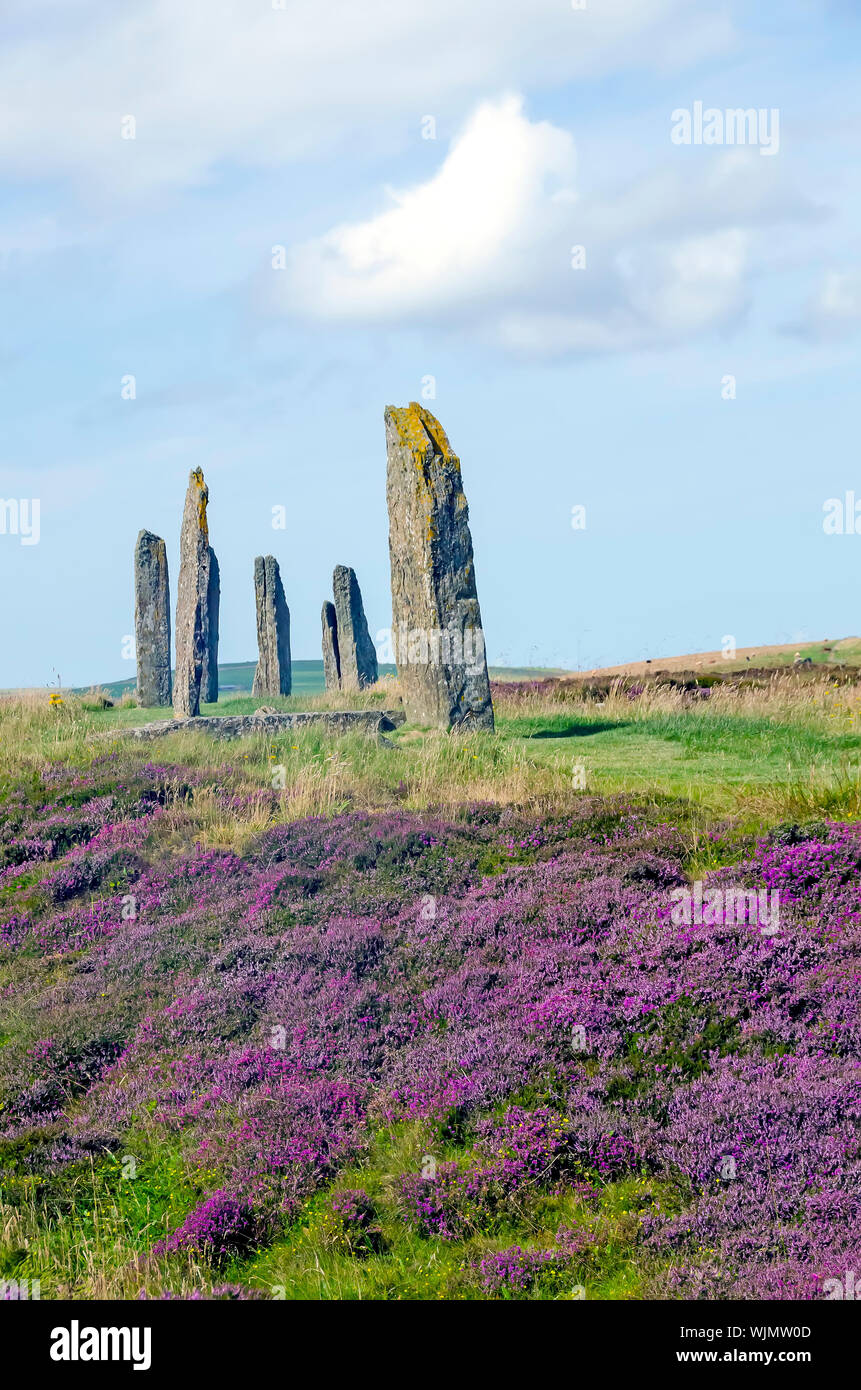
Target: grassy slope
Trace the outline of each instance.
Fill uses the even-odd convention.
[[[238,757],[259,784],[270,781],[272,761],[285,766],[289,817],[356,806],[384,807],[396,799],[406,806],[455,805],[466,799],[525,803],[571,796],[575,766],[581,763],[588,792],[631,791],[651,797],[682,797],[713,812],[731,812],[768,817],[823,812],[850,816],[858,813],[861,754],[861,690],[820,681],[803,687],[789,674],[766,690],[713,690],[709,699],[691,704],[678,692],[649,690],[636,700],[619,693],[604,700],[558,700],[545,696],[497,700],[497,736],[476,734],[461,739],[403,726],[382,745],[361,735],[337,736],[314,728],[272,739],[244,739]],[[170,713],[127,707],[98,710],[85,699],[68,698],[61,709],[48,709],[46,697],[33,695],[25,701],[1,703],[0,771],[12,778],[48,757],[86,764],[92,756],[127,745],[110,734]],[[214,748],[206,736],[173,735],[147,747],[144,757],[209,765],[234,758],[230,744]],[[324,696],[266,700],[278,709],[394,706],[397,686],[383,682],[360,697]],[[204,713],[250,713],[259,701],[239,694],[204,709]],[[239,825],[219,828],[228,844],[243,831]],[[205,838],[217,832],[202,824]]]
[[[219,664],[220,689],[227,697],[246,692],[250,694],[257,663],[251,662]],[[319,694],[324,691],[323,661],[292,661],[292,681],[294,694],[298,696]],[[132,677],[124,680],[108,682],[99,687],[116,700],[134,691],[137,678]],[[380,674],[394,674],[394,667],[383,667]]]
[[[671,671],[688,670],[723,672],[741,671],[748,667],[781,669],[791,666],[797,656],[811,661],[814,665],[861,664],[861,638],[849,637],[833,641],[805,642],[742,648],[738,648],[734,659],[726,659],[720,651],[690,653],[677,656],[656,656],[648,661],[636,661],[598,669],[583,674],[594,676],[607,675],[639,675],[662,669]]]
[[[861,665],[861,638],[849,637],[838,641],[739,648],[735,660],[725,660],[719,651],[694,653],[668,657],[656,657],[648,661],[635,661],[579,673],[587,676],[624,675],[640,675],[659,670],[706,670],[717,673],[739,671],[750,665],[778,670],[792,665],[796,653],[818,665],[846,663]],[[319,660],[293,660],[292,665],[293,691],[295,696],[313,696],[324,692],[323,663]],[[256,662],[221,663],[219,670],[221,691],[229,698],[251,692]],[[555,667],[489,667],[491,678],[497,681],[518,681],[574,674]],[[136,677],[106,682],[97,687],[116,700],[135,691]],[[396,668],[390,664],[379,667],[381,676],[395,676]],[[80,686],[72,693],[85,694],[85,688]]]
[[[324,693],[323,662],[316,660],[294,660],[292,664],[292,683],[294,696],[310,696]],[[220,690],[228,697],[251,692],[256,666],[255,662],[226,663],[219,666]],[[555,668],[519,667],[490,667],[492,679],[507,680],[523,680],[565,674]],[[134,691],[137,680],[133,677],[124,680],[108,682],[98,687],[116,700]],[[394,676],[396,668],[392,665],[381,665],[380,676]],[[79,688],[75,693],[85,693],[84,688]]]
[[[588,791],[629,790],[653,799],[682,798],[666,806],[688,835],[690,868],[724,861],[726,846],[709,844],[704,833],[729,811],[741,833],[785,818],[861,815],[861,694],[823,682],[803,690],[788,676],[768,690],[722,691],[692,706],[670,691],[560,705],[546,698],[497,700],[498,734],[455,738],[406,727],[391,737],[389,748],[359,736],[340,738],[312,730],[273,742],[258,738],[215,748],[205,736],[175,736],[130,756],[189,762],[205,768],[231,761],[240,785],[252,788],[268,782],[273,758],[287,767],[284,817],[362,806],[455,804],[472,797],[532,804],[571,802],[573,763],[585,763]],[[361,1166],[340,1175],[337,1186],[364,1186],[382,1209],[386,1249],[356,1261],[328,1238],[329,1194],[319,1194],[292,1228],[269,1249],[218,1276],[264,1290],[283,1289],[286,1298],[469,1298],[461,1283],[464,1265],[487,1250],[541,1242],[562,1221],[580,1218],[569,1197],[546,1203],[535,1226],[504,1229],[495,1236],[445,1247],[419,1238],[397,1220],[390,1194],[397,1175],[409,1169],[431,1140],[409,1128],[381,1129]],[[25,1202],[0,1230],[0,1277],[43,1277],[46,1297],[72,1287],[83,1296],[133,1297],[143,1278],[130,1264],[194,1204],[180,1149],[145,1131],[129,1142],[142,1167],[136,1183],[117,1183],[115,1158],[74,1179],[58,1214]],[[109,733],[152,713],[132,709],[93,710],[70,698],[60,710],[35,697],[27,702],[0,702],[0,784],[13,787],[50,757],[85,766],[94,755],[129,746]],[[596,1219],[602,1238],[600,1263],[589,1273],[590,1297],[639,1297],[645,1272],[632,1257],[631,1233],[644,1198],[640,1178],[607,1184]],[[261,828],[252,811],[226,821],[203,790],[168,821],[157,852],[184,852],[195,842],[239,848]],[[166,1277],[177,1291],[199,1288],[210,1276],[192,1263],[183,1274],[174,1261],[168,1277],[153,1267],[152,1287]],[[222,714],[254,707],[249,696],[221,701]],[[368,693],[367,703],[391,704],[391,689]],[[539,1293],[538,1297],[573,1297],[568,1286]],[[672,1194],[649,1191],[648,1199],[672,1201]]]

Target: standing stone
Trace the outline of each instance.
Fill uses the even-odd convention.
[[[335,691],[341,689],[340,662],[336,611],[333,603],[325,601],[322,610],[322,641],[325,687],[326,691]]]
[[[218,656],[219,638],[220,598],[220,568],[214,551],[210,546],[209,553],[208,616],[209,620],[209,636],[202,680],[201,699],[203,703],[217,703],[219,696]]]
[[[198,468],[190,473],[182,524],[176,626],[176,671],[174,695],[174,709],[176,717],[193,717],[199,715],[203,677],[209,650],[209,615],[210,553],[207,515],[208,493],[202,470]]]
[[[341,689],[348,691],[355,691],[375,683],[378,676],[376,652],[370,637],[357,578],[353,569],[345,566],[336,566],[333,577],[334,603],[336,617]]]
[[[143,529],[137,539],[134,558],[135,588],[135,623],[137,666],[137,693],[140,706],[147,708],[169,706],[172,698],[170,597],[167,554],[164,540]]]
[[[252,693],[256,695],[290,695],[292,686],[290,643],[290,620],[278,564],[273,556],[255,558],[254,571],[259,657],[254,679]]]
[[[392,641],[408,720],[444,728],[495,728],[473,559],[473,551],[460,465],[438,420],[420,405],[412,402],[407,408],[387,407],[385,418],[388,462],[387,491],[393,613]]]

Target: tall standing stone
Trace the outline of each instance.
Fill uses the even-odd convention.
[[[170,597],[167,554],[164,540],[143,529],[137,539],[134,558],[135,590],[135,624],[137,667],[137,692],[139,703],[145,708],[169,706],[172,698]]]
[[[387,407],[385,414],[387,449],[387,492],[393,612],[393,647],[408,720],[448,729],[459,727],[494,729],[494,718],[473,560],[473,549],[459,463],[438,420],[420,405],[412,402],[407,408]]]
[[[209,551],[208,618],[209,636],[202,680],[201,699],[203,703],[217,703],[219,696],[218,656],[219,640],[220,600],[220,568],[214,551],[210,546]]]
[[[376,651],[370,637],[357,578],[353,569],[345,566],[336,566],[333,577],[334,604],[336,616],[341,689],[354,692],[373,684],[378,678]]]
[[[209,615],[210,553],[207,515],[208,493],[202,470],[198,468],[191,472],[186,496],[181,535],[176,628],[176,671],[174,695],[174,710],[177,717],[192,717],[199,715],[203,677],[209,653]]]
[[[290,695],[292,686],[290,643],[290,620],[278,563],[273,556],[255,558],[254,572],[259,658],[253,684],[253,695]]]
[[[325,601],[322,610],[322,644],[325,686],[326,691],[335,691],[341,689],[340,662],[336,611],[333,603]]]

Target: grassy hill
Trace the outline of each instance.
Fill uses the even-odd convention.
[[[581,674],[592,676],[625,675],[644,675],[657,670],[678,671],[702,670],[717,674],[743,670],[748,667],[778,669],[791,666],[797,658],[810,661],[816,665],[840,664],[861,665],[861,637],[849,637],[837,640],[826,639],[811,643],[768,644],[737,649],[734,658],[726,658],[721,651],[699,652],[667,657],[661,656],[592,670]]]
[[[251,692],[256,665],[254,661],[219,664],[220,693],[225,696],[234,696]],[[293,696],[322,694],[325,688],[322,660],[293,660],[292,665]],[[520,680],[542,678],[566,673],[556,668],[510,667],[490,667],[491,678],[499,680]],[[99,687],[116,700],[135,689],[136,678],[132,677],[124,680],[103,682]],[[384,664],[380,666],[380,675],[396,675],[395,665]],[[77,688],[76,693],[84,693],[86,687]]]
[[[497,733],[450,734],[403,725],[384,740],[312,727],[222,744],[184,732],[143,748],[120,735],[151,712],[41,691],[0,700],[0,992],[0,1279],[39,1279],[42,1299],[161,1297],[414,1300],[751,1298],[822,1297],[822,1280],[852,1267],[861,1232],[857,1112],[861,897],[861,688],[790,674],[699,693],[644,682],[640,690],[509,687],[496,692]],[[768,922],[736,912],[683,926],[670,913],[695,884],[767,905]],[[220,712],[254,702],[227,692]],[[356,698],[381,702],[386,688]]]
[[[815,665],[861,665],[861,637],[848,637],[837,640],[824,639],[818,642],[763,645],[737,649],[735,658],[727,659],[718,651],[697,652],[673,656],[660,656],[577,673],[584,676],[645,675],[659,670],[676,671],[700,671],[715,674],[742,670],[748,667],[781,669],[792,665],[797,656],[809,660]],[[219,664],[220,692],[223,698],[250,694],[256,666],[254,661]],[[325,692],[322,660],[293,660],[293,696],[314,696]],[[576,674],[560,668],[493,666],[488,669],[494,681],[522,681]],[[102,682],[98,687],[116,700],[135,689],[136,680],[134,676],[123,680]],[[396,675],[395,665],[381,665],[380,675]],[[75,693],[84,693],[86,687],[78,687]]]
[[[237,695],[251,692],[257,662],[244,662],[219,664],[220,693],[226,695]],[[324,692],[323,661],[297,660],[292,663],[293,694],[315,695]],[[132,692],[136,685],[136,678],[132,677],[124,680],[104,682],[98,687],[119,700],[123,694]],[[394,674],[394,666],[383,666],[380,674]]]

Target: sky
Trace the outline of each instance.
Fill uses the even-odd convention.
[[[861,8],[851,0],[373,0],[141,0],[132,7],[96,0],[0,1],[0,687],[81,685],[133,676],[133,545],[142,527],[166,538],[174,599],[182,508],[189,470],[202,467],[210,490],[210,535],[222,569],[221,660],[255,658],[254,556],[278,558],[290,608],[294,660],[320,657],[320,612],[336,563],[356,569],[373,637],[391,624],[383,408],[417,399],[438,417],[462,463],[489,661],[578,668],[699,650],[857,635],[861,630],[861,465],[858,458],[858,351],[861,338]]]

